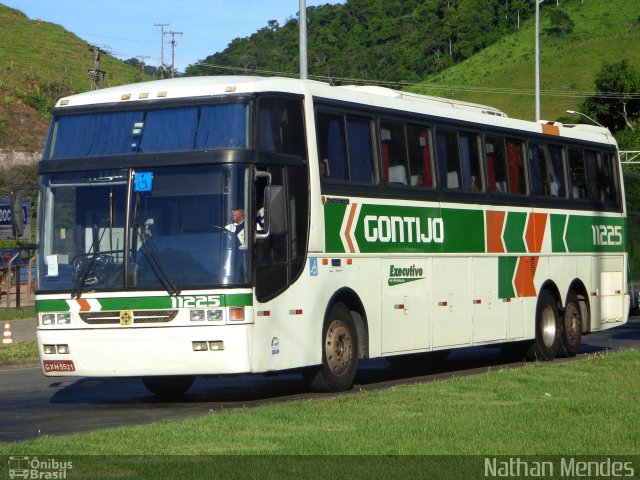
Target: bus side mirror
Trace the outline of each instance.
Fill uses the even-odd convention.
[[[285,212],[284,191],[283,186],[277,185],[270,185],[265,188],[265,223],[266,231],[270,234],[281,234],[285,232]]]
[[[15,238],[22,237],[24,233],[24,215],[22,205],[22,195],[17,189],[11,192],[10,206],[12,223],[12,233]]]

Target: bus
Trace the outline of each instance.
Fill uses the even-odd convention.
[[[626,232],[624,191],[616,143],[609,131],[600,127],[514,120],[495,108],[371,86],[335,86],[315,81],[247,76],[219,76],[170,79],[109,88],[62,98],[56,105],[39,170],[40,187],[37,274],[38,345],[43,373],[48,376],[141,377],[151,393],[175,396],[188,390],[197,376],[300,371],[315,391],[339,391],[351,388],[360,359],[387,357],[391,360],[438,361],[452,348],[499,345],[508,356],[545,360],[578,353],[583,335],[626,323],[628,311]]]

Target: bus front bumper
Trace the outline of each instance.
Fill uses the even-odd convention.
[[[240,374],[251,372],[250,351],[251,325],[228,326],[179,327],[163,328],[84,329],[75,330],[53,329],[38,329],[37,337],[42,370],[45,376],[79,376],[112,377],[174,375]]]

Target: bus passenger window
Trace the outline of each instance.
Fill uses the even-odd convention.
[[[491,192],[519,194],[527,194],[523,149],[522,142],[514,139],[507,139],[487,136],[485,139],[485,154],[487,166],[487,181]]]
[[[527,194],[523,149],[522,141],[514,140],[507,140],[507,172],[509,192],[515,194]]]
[[[587,188],[586,173],[584,159],[584,154],[583,150],[569,149],[569,171],[571,190],[571,197],[575,199],[587,199]]]
[[[346,141],[344,127],[344,119],[342,115],[320,112],[317,116],[317,124],[316,122],[318,145],[318,156],[326,166],[327,175],[332,179],[343,180],[347,180],[349,175],[347,162]]]
[[[371,124],[371,120],[363,118],[347,117],[348,158],[350,177],[350,181],[371,183],[374,181],[373,166],[373,152]]]
[[[479,138],[477,134],[464,133],[460,133],[458,141],[459,145],[460,159],[463,181],[463,190],[471,192],[479,192],[484,191],[482,179],[479,151]]]
[[[460,163],[457,141],[457,133],[450,131],[438,130],[436,134],[436,148],[437,160],[439,171],[439,178],[441,186],[448,189],[458,189],[462,188],[461,180]]]
[[[486,159],[489,190],[492,192],[498,192],[502,193],[507,192],[508,184],[504,139],[492,137],[485,137],[485,155]]]
[[[619,199],[617,181],[616,183],[617,175],[617,165],[616,156],[609,154],[605,154],[603,162],[603,173],[602,177],[605,190],[604,193],[604,198],[605,202],[613,203],[617,205]]]
[[[549,159],[548,157],[549,165],[548,167],[551,187],[551,195],[555,197],[566,198],[565,184],[564,153],[564,149],[561,147],[553,145],[549,145],[548,147]]]
[[[602,198],[600,193],[598,173],[598,160],[600,155],[596,152],[590,151],[585,151],[585,160],[586,182],[586,198],[594,202],[601,202]]]
[[[406,129],[407,131],[410,173],[410,185],[429,188],[433,188],[433,171],[431,149],[430,132],[426,127],[414,125],[407,125]]]
[[[383,163],[383,175],[386,183],[408,185],[408,174],[404,128],[402,124],[387,122],[381,122],[380,128],[381,151]]]
[[[259,100],[258,144],[261,149],[274,152],[306,157],[306,151],[304,125],[301,101],[297,100],[277,98],[264,98]]]
[[[529,147],[530,157],[529,156],[532,187],[532,191],[534,195],[550,197],[565,197],[564,180],[564,176],[562,162],[562,153],[560,147],[553,146],[549,147],[545,145],[530,143]]]

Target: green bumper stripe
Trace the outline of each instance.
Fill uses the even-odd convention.
[[[99,302],[103,311],[138,310],[154,310],[178,308],[180,304],[190,306],[194,306],[198,301],[203,300],[205,306],[210,302],[204,297],[214,297],[219,298],[219,306],[226,307],[240,307],[253,305],[253,297],[251,293],[236,294],[200,295],[183,295],[179,296],[183,301],[178,303],[176,298],[167,296],[163,297],[123,297],[92,299]],[[36,305],[37,311],[42,313],[51,312],[64,312],[72,310],[66,300],[37,300]],[[90,299],[82,296],[82,300],[88,300]],[[75,300],[69,301],[73,305]]]

